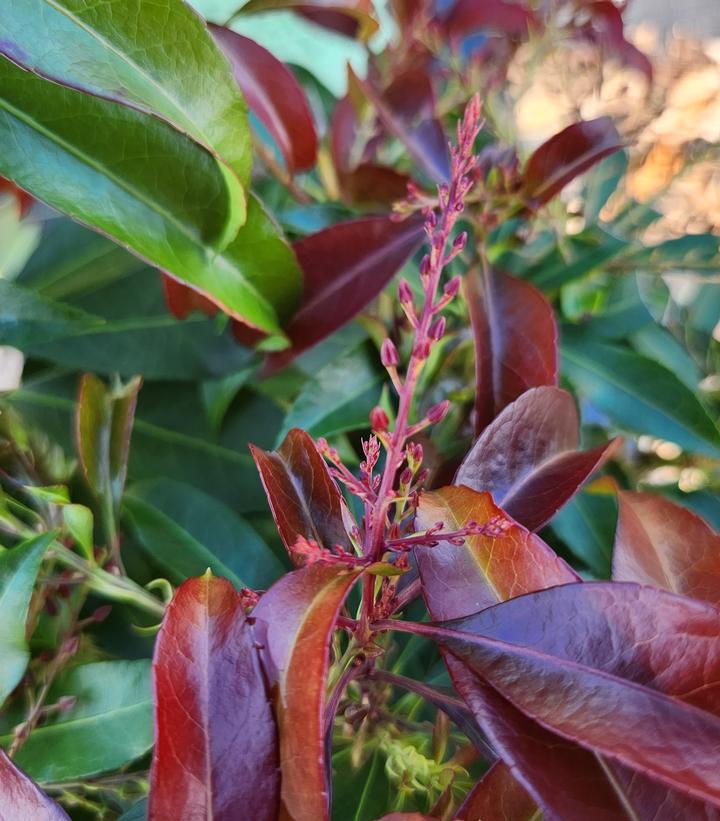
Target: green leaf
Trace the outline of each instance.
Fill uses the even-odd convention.
[[[180,0],[142,0],[128,4],[127,0],[108,0],[99,4],[82,0],[17,0],[8,7],[0,20],[0,51],[23,67],[59,83],[112,100],[128,103],[160,116],[195,139],[223,161],[223,171],[232,204],[226,239],[232,239],[245,218],[245,189],[249,185],[252,155],[246,105],[227,63],[199,18]]]
[[[7,697],[22,679],[30,657],[25,636],[27,615],[34,584],[45,552],[57,534],[52,532],[32,538],[9,550],[3,550],[0,554],[0,656],[2,660],[0,667],[0,703],[4,702]]]
[[[585,563],[598,578],[609,579],[617,514],[617,501],[614,495],[603,494],[583,491],[574,496],[553,518],[552,529],[563,541],[571,552]]]
[[[95,317],[73,307],[46,299],[30,290],[4,280],[0,278],[0,343],[23,349],[34,344],[53,343],[69,334],[85,332],[103,325],[103,318]]]
[[[81,504],[69,504],[63,507],[63,517],[65,526],[70,535],[80,547],[89,561],[94,561],[93,544],[93,515],[90,509]]]
[[[293,13],[293,11],[279,11],[242,15],[233,20],[230,28],[262,45],[283,62],[293,64],[306,69],[338,99],[347,93],[347,63],[351,65],[355,73],[364,77],[367,72],[368,53],[363,45],[349,38],[331,31]]]
[[[47,703],[51,704],[62,696],[75,696],[78,702],[68,712],[58,712],[48,716],[44,723],[34,730],[18,752],[15,762],[33,778],[41,782],[55,782],[88,777],[119,768],[145,754],[152,747],[152,705],[149,660],[107,661],[75,667],[56,681],[48,695]],[[5,747],[13,740],[11,734],[0,738],[0,744]]]
[[[299,427],[315,437],[328,437],[352,430],[367,427],[369,413],[377,402],[381,391],[382,375],[364,346],[345,354],[322,368],[316,375],[306,383],[285,417],[282,428],[277,437],[276,445],[280,443],[292,428]]]
[[[586,177],[586,195],[584,209],[585,222],[589,225],[597,222],[600,212],[618,186],[628,167],[628,155],[626,151],[619,151],[605,158]]]
[[[587,339],[581,335],[567,331],[562,345],[563,371],[583,396],[622,428],[639,433],[650,434],[676,443],[683,448],[717,457],[720,452],[720,432],[697,396],[673,373],[659,363],[624,348]]]
[[[0,174],[9,177],[41,199],[108,236],[185,283],[204,292],[227,313],[267,332],[280,333],[276,315],[288,313],[294,306],[299,288],[299,269],[290,248],[280,239],[276,228],[255,198],[248,201],[247,221],[232,242],[222,252],[229,215],[225,180],[213,156],[190,138],[153,116],[43,80],[4,60],[0,62]]]
[[[129,447],[137,397],[141,382],[139,378],[130,381],[127,385],[109,389],[100,379],[91,374],[85,374],[81,382],[77,413],[77,447],[82,469],[89,486],[99,498],[107,498],[114,511],[118,508],[125,484]]]
[[[697,364],[687,350],[673,334],[663,327],[653,322],[636,331],[631,337],[631,342],[638,352],[660,363],[671,371],[692,391],[696,390],[702,378]]]
[[[137,802],[118,819],[118,821],[146,821],[147,815],[147,807],[148,801],[146,797]]]
[[[247,522],[221,502],[190,486],[168,479],[160,479],[136,484],[125,496],[124,509],[139,543],[150,557],[166,574],[172,582],[179,583],[192,576],[200,575],[210,568],[215,575],[227,578],[237,587],[266,588],[282,574],[284,568],[273,552]]]

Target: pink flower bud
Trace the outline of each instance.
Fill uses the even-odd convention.
[[[437,424],[443,420],[447,413],[450,405],[449,400],[443,400],[443,401],[431,407],[427,413],[427,418],[431,424]]]
[[[106,605],[98,608],[93,612],[91,617],[93,621],[99,623],[104,621],[110,614],[112,610],[112,605]]]
[[[381,348],[381,361],[384,367],[388,368],[395,367],[399,364],[399,356],[396,347],[390,338],[386,338],[383,342]]]
[[[407,281],[403,277],[400,281],[398,289],[398,297],[401,304],[406,305],[412,305],[413,301],[413,295],[410,287]]]
[[[409,468],[405,468],[402,472],[400,476],[400,484],[404,486],[408,486],[412,480],[413,472]]]
[[[461,280],[460,276],[455,276],[446,284],[444,288],[444,292],[445,296],[452,300],[458,293],[460,288]]]
[[[370,421],[372,430],[378,432],[384,432],[388,430],[389,424],[389,420],[385,411],[380,406],[375,406],[370,413]]]
[[[468,235],[466,231],[461,231],[455,238],[453,242],[453,249],[457,251],[461,251],[465,247],[467,240]]]
[[[420,274],[423,278],[428,275],[430,268],[430,257],[426,254],[422,259],[420,265]]]
[[[440,317],[431,327],[429,330],[429,335],[431,339],[436,341],[441,339],[444,335],[446,326],[446,322],[445,317]]]
[[[76,705],[77,701],[77,697],[72,695],[68,696],[63,696],[58,699],[57,706],[60,712],[68,712]]]

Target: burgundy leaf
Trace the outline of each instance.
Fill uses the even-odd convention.
[[[463,547],[441,541],[436,547],[416,548],[415,553],[422,582],[425,599],[432,617],[437,620],[446,620],[470,614],[515,596],[545,587],[576,581],[578,577],[540,538],[506,516],[494,503],[489,493],[480,493],[467,487],[457,486],[422,493],[416,517],[416,528],[421,531],[443,521],[445,530],[454,531],[467,527],[469,522],[492,527],[490,532],[466,538]]]
[[[161,272],[161,280],[168,309],[178,320],[185,320],[193,311],[198,311],[210,317],[215,316],[220,309],[202,293],[175,279],[165,272]]]
[[[535,286],[528,282],[487,268],[481,280],[478,271],[470,272],[467,279],[467,300],[474,334],[476,355],[476,429],[479,434],[501,410],[532,387],[557,384],[558,359],[556,323],[551,305]]]
[[[653,78],[653,67],[647,56],[625,38],[622,11],[610,0],[602,0],[586,4],[585,9],[590,13],[590,20],[581,30],[581,35],[586,39],[600,46],[607,56],[614,58],[627,67],[635,69],[644,74],[649,84]]]
[[[657,495],[623,491],[618,494],[619,514],[613,557],[613,578],[620,581],[634,581],[710,602],[716,605],[720,604],[720,536],[701,518],[687,509]]]
[[[256,637],[266,648],[268,682],[275,693],[276,713],[280,734],[280,760],[282,776],[281,817],[301,821],[323,821],[329,818],[329,786],[326,776],[325,745],[325,698],[329,657],[329,645],[338,612],[348,592],[360,573],[333,566],[315,564],[287,574],[262,596],[253,613]],[[237,817],[252,818],[250,814]]]
[[[241,818],[276,820],[280,793],[277,731],[255,643],[239,595],[228,581],[208,574],[188,580],[178,589],[166,612],[156,643],[153,665],[156,737],[150,778],[149,819],[153,821],[172,819],[231,821]]]
[[[381,93],[368,81],[358,81],[367,98],[373,105],[384,128],[404,144],[410,155],[433,181],[437,183],[448,181],[450,169],[447,138],[437,117],[434,93],[429,73],[423,66],[409,68],[395,78],[388,88]]]
[[[717,767],[720,744],[720,657],[715,639],[720,632],[720,613],[715,607],[632,584],[593,583],[565,585],[524,596],[443,626],[449,631],[440,640],[466,667],[530,719],[566,739],[683,792],[720,806],[720,772]]]
[[[346,511],[342,496],[323,459],[318,452],[313,439],[304,431],[294,427],[287,435],[277,451],[267,452],[250,444],[250,448],[259,471],[278,531],[292,557],[292,549],[300,536],[313,540],[323,547],[331,549],[338,545],[351,550],[351,544],[345,527]]]
[[[465,458],[456,476],[455,483],[492,493],[495,502],[513,518],[530,530],[538,530],[569,500],[585,481],[615,453],[622,440],[616,439],[587,451],[577,451],[579,422],[574,400],[567,392],[556,387],[546,386],[531,389],[505,408],[488,426]]]
[[[272,369],[283,367],[300,353],[316,344],[347,323],[378,295],[423,240],[422,217],[413,217],[401,222],[383,216],[364,218],[334,225],[295,243],[294,249],[304,276],[304,296],[300,307],[285,329],[291,341],[291,348],[269,356],[269,364]]]
[[[357,143],[361,136],[356,112],[349,94],[335,106],[330,127],[330,149],[341,195],[344,201],[350,204],[369,205],[388,205],[406,196],[409,177],[388,166],[381,165],[367,159],[367,149],[360,152],[361,156],[357,158],[353,156],[358,148]]]
[[[35,821],[68,821],[69,817],[62,808],[44,793],[40,789],[35,783],[10,760],[4,750],[0,749],[0,818],[4,821],[19,821],[23,819]]]
[[[283,155],[288,170],[291,174],[312,168],[316,160],[318,143],[316,130],[311,110],[303,90],[290,70],[267,50],[255,42],[224,27],[210,24],[209,28],[216,42],[229,60],[236,80],[251,110],[265,126]]]
[[[489,30],[520,39],[527,39],[531,30],[540,28],[540,21],[536,14],[521,3],[502,0],[457,0],[444,20],[444,27],[451,39],[457,40],[484,30]]]
[[[509,767],[501,760],[492,766],[466,797],[456,814],[456,819],[488,819],[488,821],[533,821],[539,811],[535,802],[513,775]]]
[[[354,33],[356,27],[358,35],[361,39],[366,40],[376,32],[379,24],[375,18],[372,0],[250,0],[242,8],[242,13],[251,13],[283,8],[290,8],[331,29],[347,34]],[[356,26],[349,28],[341,22],[344,17],[356,22]]]
[[[532,207],[536,208],[546,203],[562,190],[568,183],[604,158],[622,149],[624,144],[612,121],[608,116],[592,120],[576,122],[563,130],[541,145],[529,158],[525,167],[523,177],[523,193]]]

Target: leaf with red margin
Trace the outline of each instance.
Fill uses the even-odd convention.
[[[709,605],[634,584],[589,583],[564,585],[514,599],[477,614],[442,625],[437,639],[469,670],[534,722],[581,746],[680,791],[720,807],[720,771],[716,765],[720,744],[720,651],[716,639],[720,632],[720,611]]]
[[[385,216],[363,218],[334,225],[298,241],[293,247],[304,275],[304,292],[302,304],[285,329],[291,341],[291,348],[268,356],[270,369],[282,368],[299,354],[322,340],[347,323],[381,292],[398,270],[421,243],[424,235],[422,217],[412,217],[404,221],[397,221]]]
[[[574,400],[570,394],[556,387],[546,386],[531,389],[505,408],[486,428],[465,458],[457,473],[455,483],[491,493],[496,503],[515,520],[531,530],[538,530],[568,501],[587,479],[615,453],[621,442],[619,438],[587,451],[577,451],[579,422]]]
[[[620,581],[633,581],[661,588],[683,595],[720,605],[720,536],[700,517],[683,507],[655,494],[622,491],[618,494],[619,514],[613,556],[613,579]]]
[[[536,208],[546,203],[562,190],[567,184],[604,158],[622,149],[623,142],[610,117],[602,117],[593,120],[576,122],[554,136],[537,148],[527,161],[523,174],[522,192],[531,207]]]
[[[541,28],[541,21],[535,13],[520,3],[501,0],[484,0],[480,3],[475,0],[457,0],[443,21],[443,26],[451,40],[456,40],[475,34],[480,31],[489,30],[523,40],[528,38],[530,31]]]
[[[528,282],[487,268],[481,279],[478,271],[470,271],[466,280],[467,300],[474,335],[476,356],[476,430],[479,434],[500,411],[532,387],[557,384],[558,360],[557,329],[552,306],[537,288]]]
[[[316,162],[318,143],[317,134],[311,110],[303,90],[293,74],[284,64],[259,44],[224,27],[210,24],[209,29],[215,41],[229,60],[236,80],[252,112],[259,118],[275,141],[283,156],[288,170],[292,174],[312,168]]]
[[[161,281],[168,310],[179,320],[185,320],[193,311],[198,311],[210,317],[214,317],[220,309],[219,307],[200,292],[177,280],[161,271]]]
[[[350,550],[351,544],[345,526],[347,515],[340,491],[330,474],[325,462],[318,452],[312,437],[300,428],[292,428],[276,451],[267,452],[250,444],[250,448],[257,466],[280,537],[292,556],[291,550],[300,536],[313,540],[328,550],[338,545]]]
[[[441,541],[436,547],[416,548],[415,553],[428,609],[434,619],[443,621],[476,612],[506,599],[548,586],[577,581],[579,577],[540,538],[504,515],[489,493],[480,493],[462,485],[421,493],[416,518],[416,529],[425,530],[442,521],[446,531],[460,530],[473,521],[482,526],[495,523],[497,535],[479,535],[467,537],[462,547]]]
[[[583,817],[588,821],[613,821],[625,817],[627,804],[640,808],[639,817],[649,817],[659,821],[674,821],[681,817],[718,820],[720,815],[704,804],[618,765],[611,765],[574,743],[566,740],[530,720],[449,654],[444,653],[455,686],[522,785],[551,816],[561,818]],[[474,558],[467,555],[473,548],[471,543],[460,547],[441,545],[415,550],[430,616],[438,620],[458,618],[476,613],[478,603],[502,602],[510,596],[578,580],[576,576],[536,535],[528,534],[523,540],[523,529],[509,530],[510,542],[488,540],[480,544],[478,554],[487,570],[483,571]],[[461,501],[475,494],[475,502],[458,519],[466,522],[469,517],[484,525],[497,511],[487,494],[479,494],[464,488],[453,488]],[[444,516],[449,517],[442,497],[432,506],[424,507],[427,492],[421,496],[417,527],[428,526]],[[515,556],[520,558],[517,577],[513,575]],[[439,491],[446,502],[456,494],[445,496],[446,488]],[[534,550],[522,549],[530,537]],[[568,634],[567,625],[559,636]]]
[[[281,817],[301,821],[321,821],[329,818],[329,792],[325,756],[325,701],[330,642],[337,615],[348,593],[361,571],[320,564],[315,564],[289,573],[278,581],[261,598],[253,613],[256,639],[264,645],[268,679],[274,691],[280,738],[281,790]]]
[[[220,821],[251,817],[257,821],[276,821],[280,794],[279,755],[276,725],[256,646],[240,597],[229,581],[208,574],[187,580],[179,587],[167,609],[156,643],[153,664],[156,737],[150,776],[149,820],[213,818]]]
[[[9,821],[24,819],[35,821],[68,821],[69,817],[62,808],[44,793],[40,789],[34,782],[11,761],[4,750],[0,749],[0,818]]]
[[[447,182],[450,175],[450,166],[448,142],[441,124],[436,117],[435,97],[429,72],[423,66],[409,68],[394,78],[391,84],[381,93],[370,82],[358,79],[358,84],[375,109],[384,128],[402,142],[410,155],[432,180],[437,183]]]
[[[581,28],[581,36],[600,46],[607,56],[615,58],[626,67],[635,69],[643,73],[649,84],[653,78],[653,69],[652,64],[646,55],[625,38],[622,11],[610,0],[601,0],[597,2],[585,4],[585,8],[591,15],[590,21]]]
[[[16,200],[19,216],[22,218],[27,215],[35,201],[33,197],[15,184],[14,182],[3,177],[0,177],[0,195],[7,195],[11,196]]]
[[[468,794],[455,815],[456,819],[486,819],[494,821],[532,821],[537,817],[538,809],[536,803],[514,777],[509,767],[504,762],[500,761],[495,763]]]

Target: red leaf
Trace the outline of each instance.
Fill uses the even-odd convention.
[[[19,215],[22,218],[26,216],[35,201],[33,197],[22,189],[18,187],[15,183],[3,177],[0,177],[0,195],[9,195],[15,198]]]
[[[424,530],[442,520],[445,530],[454,531],[466,527],[471,520],[483,526],[493,522],[499,523],[496,535],[469,536],[461,548],[443,541],[434,547],[416,548],[415,553],[428,609],[435,620],[445,620],[467,615],[512,597],[548,586],[577,581],[577,575],[540,538],[506,517],[494,503],[489,493],[480,493],[459,485],[421,494],[416,519],[416,529]]]
[[[305,291],[302,304],[285,329],[292,343],[290,349],[269,356],[269,364],[272,369],[283,367],[300,353],[318,343],[348,322],[378,295],[421,242],[423,237],[422,218],[418,217],[399,222],[385,216],[364,218],[334,225],[295,243],[294,248],[304,276]]]
[[[531,30],[541,27],[540,20],[532,11],[520,3],[501,0],[457,0],[444,20],[444,27],[451,39],[457,40],[484,30],[489,30],[523,40],[527,39]]]
[[[457,819],[486,819],[494,821],[530,821],[537,812],[537,805],[513,775],[509,767],[500,761],[495,763],[469,793],[455,815]]]
[[[277,451],[267,452],[250,444],[250,448],[259,471],[278,531],[287,549],[291,552],[299,536],[314,540],[323,547],[330,549],[338,545],[351,550],[351,544],[344,524],[347,514],[341,494],[316,446],[313,440],[305,431],[295,428],[290,431]]]
[[[250,13],[282,8],[290,8],[334,30],[339,30],[345,33],[349,33],[348,29],[340,23],[339,18],[347,17],[357,22],[358,36],[365,41],[376,32],[379,25],[374,15],[374,8],[372,0],[250,0],[242,8],[242,13]]]
[[[613,577],[620,581],[635,581],[720,605],[720,536],[700,517],[683,507],[653,493],[619,492],[619,515],[613,557]]]
[[[69,817],[60,806],[51,799],[23,772],[10,760],[4,750],[0,749],[0,818],[9,821],[24,819],[35,821],[68,821]]]
[[[536,208],[546,203],[562,190],[568,183],[604,158],[622,149],[624,144],[612,121],[608,116],[592,120],[574,123],[545,142],[528,159],[523,176],[523,192],[532,208]]]
[[[318,143],[316,130],[311,110],[302,88],[290,70],[267,50],[253,41],[224,27],[210,24],[209,28],[216,42],[229,60],[236,80],[252,112],[259,118],[275,141],[283,156],[288,170],[291,174],[312,168],[316,160]]]
[[[720,737],[720,657],[711,644],[720,632],[720,614],[714,607],[636,585],[595,583],[563,586],[524,596],[445,626],[452,630],[440,640],[464,665],[533,721],[569,740],[682,791],[720,806],[720,772],[717,767]]]
[[[551,305],[535,286],[528,282],[488,269],[480,286],[478,273],[471,270],[466,281],[468,305],[474,334],[476,355],[476,429],[478,433],[505,407],[532,387],[557,384],[558,357],[557,346],[557,329]]]
[[[276,821],[280,791],[276,728],[257,650],[238,594],[227,580],[209,574],[188,580],[178,589],[167,610],[156,643],[153,665],[156,737],[150,778],[149,821],[214,818],[218,821],[232,821],[239,818]]]
[[[635,69],[644,74],[649,84],[653,78],[653,67],[647,56],[625,38],[622,11],[610,0],[602,0],[598,2],[586,4],[585,9],[591,14],[591,19],[581,30],[582,36],[601,47],[607,56],[613,57],[627,67]]]
[[[621,440],[616,439],[585,452],[577,451],[579,422],[573,398],[564,390],[548,386],[530,389],[514,402],[507,406],[485,430],[465,458],[456,476],[455,483],[491,493],[496,503],[514,519],[532,531],[539,529],[569,500],[585,481],[615,453]]]
[[[360,572],[316,564],[287,574],[263,595],[253,612],[256,635],[266,648],[268,678],[276,698],[276,712],[280,735],[280,755],[282,778],[281,817],[301,821],[322,821],[329,818],[329,785],[327,781],[325,753],[325,698],[329,657],[329,644],[339,609]],[[251,818],[250,813],[238,817]]]
[[[215,316],[220,308],[201,293],[161,271],[161,280],[168,309],[177,319],[184,320],[194,311],[199,311],[210,317]]]
[[[422,66],[408,69],[394,79],[390,86],[381,93],[376,90],[370,81],[357,80],[359,85],[374,107],[383,126],[404,144],[411,156],[433,181],[438,183],[447,181],[450,173],[448,143],[442,125],[436,117],[435,98],[429,72]]]

